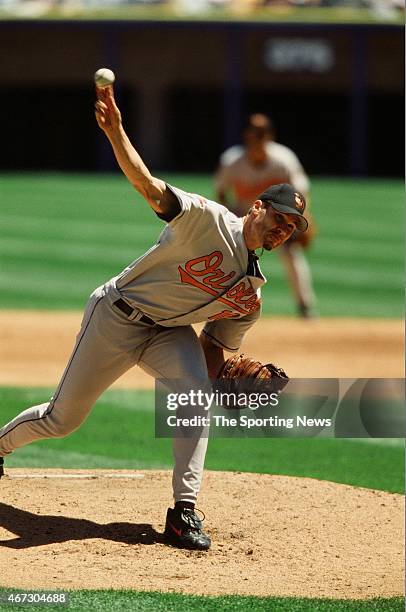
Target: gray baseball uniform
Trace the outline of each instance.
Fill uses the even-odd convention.
[[[226,150],[221,156],[219,167],[215,179],[215,185],[217,192],[232,192],[234,200],[233,210],[237,215],[242,216],[246,214],[253,201],[269,186],[281,183],[288,183],[300,192],[306,195],[310,187],[309,179],[295,153],[289,148],[277,142],[269,141],[266,145],[266,157],[263,163],[259,165],[253,165],[250,161],[243,146],[234,146]],[[310,268],[300,245],[291,240],[280,249],[280,254],[283,259],[298,306],[299,310],[303,315],[308,314],[313,310],[316,300],[314,292]]]
[[[243,235],[243,221],[221,205],[171,187],[179,202],[179,213],[168,222],[155,245],[118,275],[93,292],[87,306],[73,352],[57,389],[49,402],[25,410],[0,430],[0,456],[4,456],[33,441],[51,437],[63,437],[79,427],[100,395],[129,368],[137,365],[156,378],[170,380],[181,379],[204,389],[209,383],[205,356],[191,324],[206,321],[204,332],[214,344],[229,351],[238,350],[244,334],[260,315],[260,287],[265,281],[256,261],[247,251]],[[173,490],[175,501],[195,501],[200,487],[207,444],[207,435],[193,438],[173,438],[174,456]]]
[[[296,154],[289,148],[277,142],[271,141],[266,144],[266,158],[263,164],[255,166],[248,159],[243,146],[234,146],[226,150],[220,158],[220,165],[215,180],[215,184],[218,191],[232,190],[234,196],[237,214],[245,215],[255,198],[269,186],[284,183],[290,184],[301,193],[307,194],[310,186],[309,180]]]

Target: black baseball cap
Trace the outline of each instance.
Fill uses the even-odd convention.
[[[283,213],[295,215],[299,217],[297,226],[297,230],[303,232],[308,228],[308,223],[306,219],[303,215],[306,205],[306,201],[304,196],[290,185],[285,183],[283,184],[273,185],[257,197],[265,203],[269,203],[276,210]]]

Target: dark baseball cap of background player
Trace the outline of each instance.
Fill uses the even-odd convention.
[[[306,207],[306,201],[304,196],[290,185],[285,183],[272,186],[259,195],[257,199],[261,200],[266,207],[270,205],[275,210],[282,213],[294,215],[298,217],[297,222],[297,231],[302,232],[306,231],[308,227],[308,222],[303,213]]]

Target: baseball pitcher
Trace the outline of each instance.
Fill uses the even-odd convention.
[[[137,365],[155,378],[188,381],[195,388],[205,389],[221,370],[229,376],[236,360],[238,376],[244,373],[243,360],[237,359],[225,366],[224,351],[236,353],[246,332],[260,316],[260,290],[265,281],[255,254],[256,248],[273,249],[287,241],[294,232],[306,231],[308,224],[304,216],[305,199],[298,191],[284,184],[271,187],[252,203],[249,213],[241,219],[221,205],[169,185],[152,175],[131,143],[123,127],[121,115],[114,98],[113,87],[96,88],[97,98],[95,109],[97,122],[110,142],[118,163],[126,177],[158,216],[166,223],[155,245],[116,276],[94,291],[88,302],[72,354],[53,397],[45,403],[28,408],[0,429],[0,476],[4,457],[35,440],[64,437],[78,428],[88,415],[99,396],[128,369]],[[201,430],[199,435],[188,438],[175,437],[173,441],[174,466],[173,475],[174,507],[167,510],[165,536],[172,545],[206,551],[211,543],[194,508],[201,484],[208,433]],[[204,321],[206,326],[198,338],[191,324]],[[262,379],[266,370],[253,364]],[[253,372],[252,360],[247,362],[247,371]]]

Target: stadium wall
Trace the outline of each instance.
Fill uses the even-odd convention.
[[[109,66],[118,73],[117,92],[129,132],[152,168],[180,171],[212,171],[219,154],[225,147],[238,142],[241,128],[248,113],[256,111],[267,112],[275,119],[279,141],[294,147],[310,173],[362,176],[395,176],[403,174],[403,84],[404,78],[403,27],[394,25],[345,25],[127,22],[73,21],[68,22],[0,21],[0,52],[2,57],[1,80],[3,108],[6,118],[4,133],[8,147],[1,154],[0,169],[113,170],[115,164],[108,147],[97,130],[93,116],[92,74],[99,66]]]

